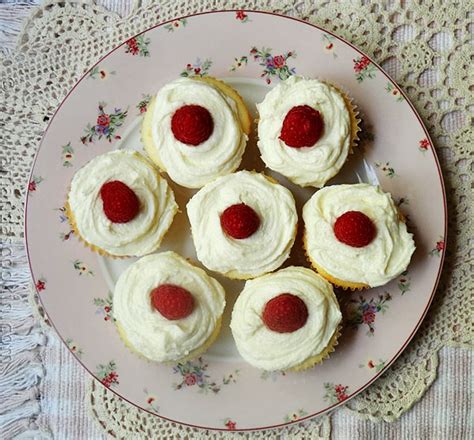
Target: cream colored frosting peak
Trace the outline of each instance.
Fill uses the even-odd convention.
[[[231,329],[239,351],[243,358],[251,364],[259,368],[267,370],[285,370],[300,365],[308,359],[321,353],[326,349],[332,337],[337,330],[342,318],[338,303],[330,283],[310,269],[292,266],[246,282],[245,287],[238,297],[233,310],[231,324]],[[303,300],[308,310],[308,318],[304,326],[291,333],[278,333],[267,328],[262,319],[262,313],[268,301],[283,293],[289,293],[298,297]]]
[[[152,252],[158,248],[164,236],[171,224],[177,208],[173,193],[165,179],[161,177],[153,165],[143,156],[138,152],[127,150],[117,150],[96,157],[76,172],[72,180],[68,201],[76,225],[81,237],[89,243],[117,256],[141,256]],[[124,183],[136,193],[140,203],[140,209],[138,215],[132,220],[126,223],[113,223],[105,216],[100,191],[103,183],[118,180]]]
[[[177,254],[171,251],[143,257],[132,265],[121,275],[116,284],[113,299],[113,313],[128,343],[136,350],[149,359],[160,362],[180,360],[205,343],[213,333],[225,307],[225,293],[223,287],[203,270],[194,266]],[[187,290],[193,295],[195,307],[192,313],[184,319],[176,320],[169,320],[164,317],[152,306],[150,293],[161,284],[172,284],[180,286]]]
[[[415,246],[412,234],[407,232],[406,224],[400,220],[398,211],[390,194],[382,191],[380,187],[361,183],[357,184],[335,185],[324,188],[315,193],[303,208],[303,217],[305,225],[306,251],[315,264],[332,276],[343,281],[366,284],[372,287],[380,286],[385,284],[405,271],[415,250]],[[333,231],[333,226],[338,217],[348,211],[359,211],[365,214],[374,222],[376,229],[376,235],[373,241],[366,246],[358,248],[347,245],[337,240]]]
[[[315,79],[306,79],[296,76],[292,76],[274,87],[265,97],[262,103],[257,105],[259,116],[258,132],[259,138],[258,144],[263,160],[268,167],[284,175],[298,185],[320,187],[337,174],[345,162],[350,151],[351,133],[350,115],[343,97],[337,89],[330,85]],[[294,106],[307,105],[319,111],[322,116],[324,124],[323,135],[312,147],[295,148],[289,147],[279,138],[283,122],[287,114]]]

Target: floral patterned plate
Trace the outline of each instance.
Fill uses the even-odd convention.
[[[45,134],[32,171],[26,206],[26,240],[34,283],[47,314],[59,334],[82,365],[105,386],[140,408],[181,423],[213,429],[246,430],[280,426],[320,414],[351,398],[370,384],[390,365],[406,346],[420,325],[434,294],[443,261],[446,221],[445,195],[439,165],[427,133],[411,104],[388,76],[366,56],[349,44],[321,29],[303,22],[273,14],[248,11],[225,11],[191,16],[157,26],[127,41],[108,54],[83,77],[61,104]],[[142,149],[139,128],[150,98],[163,84],[180,76],[212,76],[223,78],[239,90],[252,111],[270,88],[294,74],[327,79],[339,85],[351,95],[360,108],[364,122],[361,146],[333,183],[365,181],[378,184],[392,193],[416,237],[417,250],[407,272],[386,286],[359,293],[339,293],[345,323],[342,337],[335,353],[320,366],[302,373],[263,373],[244,363],[237,352],[228,327],[232,304],[244,284],[217,276],[226,288],[228,303],[222,334],[216,344],[200,359],[176,365],[160,365],[146,361],[132,354],[120,340],[113,322],[112,293],[115,279],[134,259],[116,260],[99,257],[79,243],[70,228],[64,214],[64,204],[70,180],[75,172],[94,156],[116,148]],[[187,257],[196,259],[184,206],[193,192],[172,184],[181,210],[163,244],[163,249],[172,249]],[[248,146],[241,168],[264,170],[253,136]],[[279,175],[270,173],[292,190],[300,208],[315,190],[298,188]],[[288,264],[306,264],[299,237]]]

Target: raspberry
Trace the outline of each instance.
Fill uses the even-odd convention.
[[[185,318],[193,312],[194,308],[194,300],[192,294],[187,290],[179,286],[171,284],[164,284],[152,290],[151,295],[151,300],[153,307],[161,313],[167,320],[177,320]]]
[[[186,105],[181,107],[173,114],[171,122],[171,129],[176,139],[181,142],[188,145],[196,146],[206,141],[212,134],[214,125],[212,117],[209,111],[204,107],[197,105]]]
[[[267,302],[262,315],[263,323],[271,330],[280,333],[290,333],[299,329],[305,325],[308,317],[308,310],[303,300],[296,296],[289,293],[283,293]]]
[[[103,209],[107,218],[114,223],[126,223],[134,219],[139,211],[139,200],[134,191],[121,181],[110,181],[101,186],[100,193],[103,203]]]
[[[287,114],[284,119],[280,135],[280,138],[287,146],[295,148],[308,147],[313,146],[321,137],[323,129],[323,121],[319,112],[308,105],[294,106]]]
[[[237,239],[242,239],[247,238],[254,234],[259,227],[260,224],[260,220],[256,212],[250,207],[243,203],[235,204],[225,209],[220,218],[221,226],[225,233],[231,237]]]
[[[333,228],[336,238],[341,242],[353,247],[363,247],[372,242],[376,234],[376,229],[374,224],[370,218],[361,212],[357,211],[348,211],[340,216],[336,221]]]

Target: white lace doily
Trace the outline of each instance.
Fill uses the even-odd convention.
[[[19,47],[10,55],[1,59],[0,70],[1,145],[2,219],[1,236],[13,238],[22,236],[23,195],[32,160],[43,131],[60,101],[88,67],[120,42],[158,23],[175,17],[212,9],[251,9],[270,10],[301,18],[322,26],[352,42],[379,62],[407,93],[422,117],[434,140],[443,169],[448,197],[449,229],[445,267],[437,294],[426,318],[416,337],[395,364],[374,384],[347,404],[350,410],[365,418],[389,421],[397,419],[419,399],[435,379],[439,350],[444,346],[472,347],[473,335],[472,262],[472,228],[470,207],[472,203],[471,178],[473,132],[470,113],[473,107],[472,34],[472,14],[469,1],[447,2],[442,0],[402,2],[352,1],[247,1],[200,0],[196,1],[164,1],[157,4],[136,4],[126,19],[91,3],[44,3],[27,22],[19,40]],[[222,438],[224,434],[193,430],[151,416],[124,403],[109,391],[92,383],[88,398],[92,412],[106,432],[120,439],[151,435],[163,437]],[[330,429],[328,416],[279,431],[283,437],[326,438]],[[268,433],[251,434],[252,439],[276,435]]]

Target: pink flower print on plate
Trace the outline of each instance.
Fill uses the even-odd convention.
[[[247,23],[251,21],[249,18],[248,14],[244,11],[243,10],[240,10],[236,11],[236,16],[235,16],[237,20],[243,23]]]
[[[348,392],[349,386],[347,386],[340,384],[329,383],[325,383],[324,386],[326,392],[323,398],[331,404],[335,404],[341,402],[345,400],[349,397]]]
[[[420,151],[424,153],[431,147],[430,141],[426,138],[419,140],[419,146],[418,146]]]
[[[135,56],[137,55],[143,57],[149,57],[150,53],[149,48],[150,40],[143,35],[139,35],[139,36],[132,38],[126,42],[125,46],[126,46],[125,52]]]
[[[36,282],[35,286],[38,293],[39,293],[45,290],[46,288],[46,280],[43,276],[36,281]]]
[[[435,247],[429,252],[430,255],[440,257],[442,253],[445,249],[445,242],[443,238],[440,238],[436,243]]]
[[[115,108],[113,112],[107,113],[106,108],[107,104],[101,101],[98,105],[98,114],[95,125],[89,123],[84,130],[86,134],[81,137],[81,142],[84,144],[92,143],[105,137],[109,141],[121,139],[121,137],[116,134],[118,128],[122,126],[128,113],[128,109],[123,111],[119,108]]]
[[[373,64],[368,57],[362,56],[353,60],[354,65],[353,67],[357,81],[362,83],[366,79],[371,79],[375,78],[376,73],[377,69]]]
[[[182,19],[175,20],[168,24],[163,27],[169,32],[173,32],[186,26],[187,24],[187,19],[184,18]]]
[[[288,59],[297,57],[295,51],[291,51],[276,55],[272,55],[272,49],[264,47],[260,49],[254,46],[250,49],[250,54],[254,61],[256,61],[264,68],[260,76],[265,79],[266,83],[270,84],[273,78],[278,78],[281,80],[285,80],[296,73],[296,69],[288,65]]]
[[[108,388],[111,388],[119,384],[119,376],[117,372],[117,367],[115,361],[112,360],[106,364],[101,364],[97,365],[96,370],[96,377],[100,380],[102,384]]]
[[[179,363],[173,368],[173,373],[181,375],[181,382],[171,384],[175,390],[180,390],[184,388],[192,387],[196,386],[201,393],[207,393],[210,391],[215,394],[219,393],[224,385],[228,385],[232,383],[236,383],[239,370],[236,370],[232,373],[224,376],[221,383],[214,381],[207,372],[209,366],[201,357],[196,360]]]
[[[335,44],[336,38],[328,34],[322,34],[322,39],[324,47],[325,52],[329,54],[332,54],[333,58],[337,58],[338,56],[335,51]]]
[[[212,65],[212,60],[208,58],[203,61],[198,57],[194,63],[188,63],[185,67],[180,74],[180,76],[185,77],[190,77],[197,76],[202,77],[207,75]]]
[[[348,318],[347,323],[354,328],[358,328],[358,326],[363,325],[368,327],[367,336],[373,336],[375,329],[376,314],[381,313],[385,313],[388,308],[388,303],[392,298],[388,292],[383,293],[376,298],[371,298],[367,300],[365,297],[361,296],[357,299],[351,299],[349,302]]]
[[[32,176],[32,178],[29,183],[28,188],[28,190],[30,194],[36,191],[37,191],[38,188],[40,184],[44,179],[42,177],[38,176]]]

